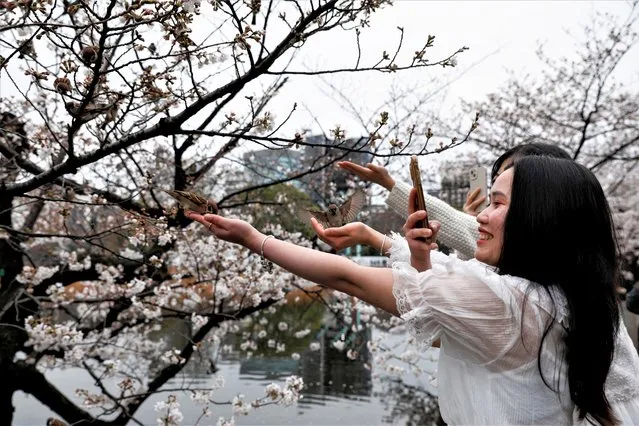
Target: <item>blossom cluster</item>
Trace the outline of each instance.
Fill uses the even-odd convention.
[[[177,400],[177,397],[174,395],[169,395],[166,401],[161,401],[155,404],[154,409],[156,412],[160,412],[161,414],[157,421],[158,426],[179,426],[183,420],[184,417],[180,409],[180,404]]]
[[[25,329],[29,338],[26,345],[31,346],[37,351],[52,350],[66,350],[83,343],[83,335],[81,331],[77,330],[76,325],[70,322],[60,324],[49,321],[42,321],[30,315],[25,322]]]

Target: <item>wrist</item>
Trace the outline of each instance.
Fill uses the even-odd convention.
[[[262,248],[262,242],[268,236],[254,229],[246,238],[245,241],[244,246],[253,252],[259,254]]]
[[[388,178],[386,181],[385,187],[388,191],[392,191],[396,183],[396,182],[393,178],[389,177]]]
[[[381,255],[379,256],[384,256],[388,251],[392,245],[392,243],[390,239],[386,234],[382,234],[382,237],[379,249],[380,250],[379,254]]]
[[[360,244],[372,247],[376,247],[379,242],[376,238],[376,231],[364,224],[362,224],[362,234],[361,241],[359,241]]]
[[[260,246],[261,267],[267,272],[267,273],[272,274],[273,270],[273,262],[267,259],[267,258],[264,253],[264,247],[266,243],[269,239],[274,239],[276,238],[272,235],[266,235],[262,240]]]
[[[422,272],[431,269],[432,267],[429,256],[428,258],[417,258],[411,255],[410,260],[411,266],[417,270],[418,272]]]

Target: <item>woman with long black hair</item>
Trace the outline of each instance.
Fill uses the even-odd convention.
[[[433,251],[435,245],[421,239],[435,237],[439,226],[434,221],[431,229],[415,228],[417,221],[425,217],[425,212],[411,212],[404,227],[405,238],[394,238],[391,250],[392,269],[369,268],[357,265],[345,258],[304,248],[264,235],[245,222],[212,215],[189,214],[220,238],[241,244],[299,276],[352,295],[403,318],[420,343],[428,346],[436,337],[441,339],[438,373],[440,410],[447,424],[571,424],[586,421],[596,424],[639,424],[639,358],[620,319],[614,291],[618,277],[615,236],[611,215],[601,186],[591,172],[570,160],[526,156],[499,175],[491,189],[491,204],[477,216],[479,236],[474,260],[465,261]]]

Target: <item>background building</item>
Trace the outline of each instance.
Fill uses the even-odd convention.
[[[247,177],[252,184],[261,184],[284,179],[293,173],[297,173],[314,168],[331,161],[350,161],[360,164],[365,164],[373,160],[373,154],[358,152],[350,152],[339,148],[353,149],[362,148],[362,139],[349,139],[342,141],[337,141],[327,138],[322,135],[314,135],[306,138],[305,142],[309,144],[299,148],[263,149],[245,153],[243,159],[248,172]],[[323,206],[333,201],[332,194],[345,194],[349,189],[347,183],[348,173],[337,170],[333,167],[327,167],[317,172],[290,182],[297,188],[307,193],[313,202]]]

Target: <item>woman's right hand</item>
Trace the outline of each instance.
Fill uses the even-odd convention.
[[[432,268],[430,257],[430,251],[439,248],[435,242],[440,226],[439,221],[429,221],[430,229],[418,227],[418,222],[426,218],[428,214],[422,210],[417,211],[415,207],[417,195],[417,191],[413,188],[409,195],[409,215],[405,224],[402,228],[411,253],[411,265],[420,272],[427,270]]]
[[[339,167],[348,171],[363,179],[379,185],[385,188],[389,191],[391,191],[395,185],[395,180],[390,175],[385,167],[369,163],[364,167],[349,161],[342,161],[337,163]]]
[[[367,238],[369,234],[370,228],[366,225],[360,222],[353,222],[340,227],[324,228],[315,218],[311,218],[312,225],[319,238],[337,251],[349,247],[359,244],[367,244]]]

